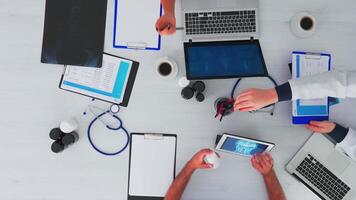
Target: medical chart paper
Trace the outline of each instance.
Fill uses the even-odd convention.
[[[330,55],[322,54],[295,53],[293,53],[293,78],[296,79],[303,77],[311,76],[317,74],[331,70],[330,69],[330,62],[331,58]],[[322,116],[328,116],[329,114],[328,97],[320,99],[306,100],[299,100],[293,101],[293,117]]]
[[[103,57],[103,63],[101,68],[95,68],[72,66],[67,66],[64,73],[60,88],[71,91],[92,97],[119,104],[121,103],[124,97],[126,87],[130,73],[132,65],[132,61],[127,60],[112,56],[104,54]]]

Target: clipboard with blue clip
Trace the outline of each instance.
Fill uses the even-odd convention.
[[[329,54],[310,53],[304,52],[293,52],[292,65],[293,63],[292,75],[293,79],[298,79],[298,78],[312,75],[325,72],[331,70],[331,55]],[[292,120],[293,124],[307,124],[311,121],[320,121],[329,120],[329,110],[331,104],[330,98],[326,97],[323,99],[307,100],[303,100],[299,99],[293,102]]]
[[[116,48],[130,49],[141,50],[160,50],[161,46],[161,36],[157,31],[155,27],[156,22],[162,14],[163,9],[160,0],[115,0],[114,26],[113,37],[113,47]]]

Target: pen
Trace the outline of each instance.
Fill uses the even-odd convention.
[[[223,113],[221,114],[220,121],[221,122],[225,114],[226,110],[227,109],[223,109]]]
[[[159,30],[156,26],[156,31],[161,32],[166,29],[170,30],[171,26],[171,24],[168,24],[163,28]]]
[[[222,104],[218,103],[217,108],[217,114],[216,112],[215,118],[219,116],[221,114]]]
[[[173,26],[170,24],[169,24],[163,28],[159,30],[158,29],[158,28],[155,29],[159,32],[161,32],[166,29],[171,30],[169,29]],[[184,27],[176,27],[176,30],[184,30]]]

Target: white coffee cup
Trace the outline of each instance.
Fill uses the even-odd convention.
[[[315,17],[311,14],[307,12],[300,12],[293,16],[293,17],[290,22],[290,24],[291,32],[296,36],[300,38],[305,38],[310,37],[315,33],[317,26],[317,22]]]
[[[172,59],[168,57],[163,57],[159,59],[158,59],[156,63],[155,68],[156,74],[160,77],[164,79],[172,79],[176,77],[178,73],[178,67],[176,62]]]

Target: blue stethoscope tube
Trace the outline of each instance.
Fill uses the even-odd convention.
[[[94,149],[99,153],[108,156],[112,156],[117,155],[121,153],[127,148],[130,141],[129,132],[123,126],[122,120],[117,116],[113,114],[111,114],[110,110],[109,110],[100,114],[93,119],[90,123],[87,130],[87,134],[89,142]],[[97,147],[96,147],[92,140],[91,135],[91,129],[94,123],[103,116],[106,114],[109,114],[119,122],[119,126],[115,128],[111,127],[108,125],[105,126],[110,130],[117,131],[121,129],[122,129],[125,134],[127,139],[126,142],[126,143],[123,148],[116,152],[110,153],[101,150]]]

